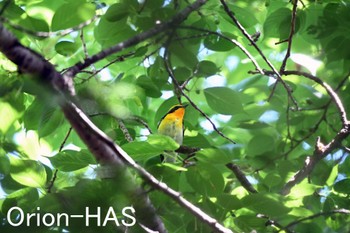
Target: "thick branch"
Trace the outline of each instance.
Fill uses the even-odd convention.
[[[126,195],[132,199],[135,208],[138,221],[151,229],[161,232],[167,232],[159,216],[156,215],[155,210],[148,197],[142,189],[136,185],[126,168],[125,163],[115,151],[113,146],[117,147],[113,142],[90,121],[84,113],[71,102],[68,98],[72,98],[71,94],[74,94],[74,89],[70,80],[65,78],[55,70],[54,66],[47,61],[41,56],[33,51],[21,45],[15,37],[0,24],[0,51],[6,55],[10,60],[17,64],[20,70],[37,77],[39,82],[50,87],[53,93],[58,99],[64,113],[66,117],[83,141],[101,164],[113,165],[116,172],[122,177],[130,179],[131,184]],[[133,160],[128,157],[131,162]]]
[[[69,99],[74,93],[74,89],[70,82],[66,82],[70,80],[67,75],[63,76],[54,69],[53,65],[46,61],[38,54],[20,44],[17,39],[0,24],[0,51],[4,53],[10,60],[17,64],[22,71],[36,76],[42,84],[52,86],[55,94],[59,94],[60,104],[66,117],[82,140],[100,163],[107,165],[112,165],[117,174],[132,180],[125,165],[132,167],[140,176],[154,188],[169,196],[180,205],[184,207],[203,222],[210,226],[214,232],[233,232],[217,222],[217,220],[209,216],[197,207],[182,197],[181,194],[169,188],[166,184],[159,181],[139,165],[125,152],[92,123],[84,113],[73,103]],[[164,225],[159,217],[155,214],[155,210],[145,192],[132,182],[126,194],[130,197],[136,210],[136,216],[140,223],[155,231],[162,232],[166,232]],[[179,14],[179,20],[166,24],[170,26],[185,19],[188,14],[206,2],[205,0],[199,0]],[[122,49],[123,45],[119,45],[104,52],[97,57],[101,58],[110,53],[116,48]],[[159,32],[159,26],[154,29]]]

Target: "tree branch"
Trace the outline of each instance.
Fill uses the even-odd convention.
[[[224,227],[213,218],[209,216],[200,209],[181,196],[181,194],[168,187],[165,183],[159,181],[153,176],[140,166],[124,151],[110,139],[107,135],[94,125],[84,113],[70,100],[74,94],[74,88],[69,75],[62,75],[56,71],[52,64],[42,58],[42,56],[27,48],[21,45],[17,39],[0,24],[0,50],[24,72],[36,76],[41,84],[51,86],[54,94],[59,97],[58,101],[65,116],[77,133],[83,142],[84,142],[100,164],[105,165],[112,165],[117,177],[124,177],[131,181],[130,185],[125,195],[131,198],[136,211],[137,218],[140,223],[155,231],[166,232],[164,225],[160,218],[156,215],[155,210],[144,190],[140,189],[134,181],[133,177],[126,169],[126,165],[131,167],[147,182],[154,188],[160,191],[170,197],[180,205],[184,207],[201,221],[211,227],[213,231],[229,233],[232,231]],[[188,14],[205,3],[205,0],[198,0],[179,14],[179,18],[180,22],[186,18]],[[122,49],[124,46],[120,45],[101,53],[97,58],[100,58],[112,53],[117,48]],[[165,25],[171,26],[178,23],[178,20]],[[160,32],[157,26],[155,31]]]
[[[335,214],[343,214],[350,215],[350,210],[344,209],[337,209],[330,211],[326,212],[322,212],[306,217],[300,219],[292,222],[287,225],[279,230],[278,232],[285,230],[288,230],[293,226],[305,221],[314,219],[315,218],[322,216],[327,216]]]
[[[282,74],[287,75],[295,75],[304,76],[304,77],[312,80],[322,86],[327,92],[335,104],[339,112],[341,121],[344,128],[348,123],[349,125],[349,122],[347,118],[345,109],[343,104],[336,92],[332,89],[332,87],[321,79],[315,76],[305,72],[299,71],[286,71]]]
[[[236,164],[232,163],[230,163],[226,164],[227,169],[228,168],[233,172],[240,183],[248,192],[253,193],[257,193],[257,191],[248,180],[245,175]]]
[[[47,188],[47,192],[50,193],[55,181],[57,178],[58,169],[55,169],[53,176]],[[64,139],[59,148],[58,152],[61,152],[63,149],[66,142],[72,131],[72,127],[70,127]]]
[[[84,69],[90,65],[107,57],[108,56],[121,51],[126,48],[133,46],[154,36],[167,30],[175,27],[182,23],[188,16],[191,13],[199,8],[207,2],[207,0],[197,0],[191,5],[190,5],[176,15],[169,21],[155,26],[147,31],[140,33],[133,37],[117,44],[98,53],[86,59],[85,59],[84,63],[80,62],[69,68],[66,73],[67,76],[72,78],[79,72]]]
[[[27,34],[35,37],[44,38],[48,38],[56,36],[64,36],[69,34],[75,31],[77,31],[85,27],[93,22],[98,18],[99,18],[99,15],[95,15],[94,17],[82,23],[75,27],[66,29],[60,31],[54,32],[43,32],[45,31],[40,32],[36,32],[23,27],[19,25],[13,23],[6,18],[2,17],[1,16],[0,20],[5,23],[11,27],[16,30]]]
[[[252,62],[256,68],[257,72],[263,75],[265,74],[264,72],[256,60],[243,45],[236,40],[234,39],[232,39],[218,32],[200,28],[191,26],[182,26],[178,29],[184,29],[195,30],[204,32],[208,34],[216,35],[232,43],[238,47]]]
[[[281,82],[283,86],[287,92],[289,97],[292,101],[295,106],[297,107],[298,105],[292,94],[292,90],[291,89],[282,78],[280,73],[279,72],[267,58],[262,51],[257,45],[255,41],[254,40],[245,29],[237,19],[234,14],[229,8],[225,0],[220,0],[221,4],[223,5],[224,9],[227,14],[242,33],[249,41],[251,44],[258,52],[263,59],[272,70],[275,76],[276,74],[277,78],[277,82]]]
[[[288,39],[287,38],[288,44],[287,51],[282,63],[281,67],[280,68],[280,73],[283,73],[285,70],[286,65],[287,61],[290,56],[292,43],[293,39],[293,36],[295,32],[296,16],[297,7],[298,3],[298,0],[294,0],[293,3],[292,16],[291,20],[291,24],[290,33]]]
[[[336,106],[339,112],[340,117],[342,124],[342,128],[338,132],[334,138],[325,146],[318,137],[315,147],[315,149],[312,156],[308,156],[305,161],[303,168],[298,171],[284,186],[281,191],[282,195],[287,195],[293,187],[307,177],[312,171],[318,162],[325,157],[335,149],[340,147],[343,140],[349,136],[350,132],[350,122],[348,121],[346,112],[342,102],[339,97],[336,93],[328,84],[317,77],[307,73],[298,71],[285,71],[284,74],[287,75],[298,75],[303,76],[314,81],[322,86],[327,92]]]
[[[140,223],[155,231],[166,232],[165,226],[155,210],[144,190],[139,187],[130,172],[126,168],[124,159],[130,162],[134,161],[124,152],[122,157],[117,148],[121,149],[89,120],[87,116],[71,101],[74,90],[72,83],[68,83],[72,79],[67,79],[55,70],[54,66],[46,60],[40,55],[20,44],[16,38],[0,24],[0,51],[18,66],[21,71],[33,75],[42,85],[47,86],[52,90],[54,100],[57,100],[60,105],[65,116],[82,140],[87,146],[100,164],[112,166],[115,173],[116,177],[122,177],[128,180],[130,185],[125,194],[133,204],[136,211],[137,218]]]

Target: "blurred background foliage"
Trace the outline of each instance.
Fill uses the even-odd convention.
[[[285,183],[303,166],[306,156],[312,155],[317,137],[327,144],[341,128],[338,111],[325,90],[314,82],[298,75],[283,76],[298,104],[298,108],[291,103],[285,88],[280,84],[274,88],[275,78],[257,74],[251,60],[234,44],[219,35],[237,40],[256,60],[263,69],[270,70],[266,62],[238,29],[218,1],[211,0],[192,14],[175,30],[166,32],[124,50],[92,65],[77,75],[74,80],[80,105],[90,115],[93,122],[150,172],[229,228],[237,232],[350,232],[350,216],[331,211],[350,207],[350,163],[348,139],[316,166],[310,177],[294,187],[288,196],[278,194]],[[19,232],[20,228],[13,228],[6,222],[6,212],[13,206],[20,206],[26,212],[36,211],[39,205],[42,212],[78,214],[87,206],[114,207],[118,209],[131,204],[119,196],[123,189],[112,181],[100,178],[97,162],[65,120],[62,113],[45,89],[31,81],[1,54],[0,59],[0,210],[0,232]],[[42,55],[60,72],[102,50],[132,37],[170,19],[192,1],[174,0],[93,0],[13,0],[5,9],[1,18],[22,43]],[[336,90],[348,111],[350,99],[349,85],[350,57],[350,2],[335,0],[303,0],[298,3],[291,54],[286,69],[306,72],[318,76]],[[227,1],[230,8],[249,34],[261,35],[255,43],[271,63],[278,69],[281,65],[286,52],[291,25],[293,1],[280,0]],[[161,151],[177,149],[177,145],[155,135],[158,122],[171,106],[177,103],[179,94],[170,78],[164,60],[167,52],[175,78],[181,84],[185,84],[184,92],[197,107],[207,114],[221,132],[237,144],[232,143],[218,134],[211,125],[192,105],[186,111],[184,145],[202,148],[190,161],[196,164],[182,169],[182,163],[174,165],[161,164],[159,158]],[[211,232],[208,228],[185,210],[171,201],[162,193],[149,191],[151,199],[169,232]],[[237,164],[258,192],[251,194],[241,186],[234,174],[225,165],[230,162]],[[26,227],[25,232],[80,232],[83,221],[67,227]],[[116,228],[109,226],[105,228],[89,227],[86,232],[112,232]],[[128,141],[120,124],[124,124],[133,141]],[[137,226],[130,230],[141,231]],[[314,215],[313,219],[302,219]],[[189,100],[182,97],[184,104]]]

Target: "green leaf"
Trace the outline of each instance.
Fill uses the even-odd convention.
[[[2,102],[0,99],[0,117],[1,121],[0,126],[0,133],[1,133],[5,134],[9,129],[12,125],[17,119],[19,117],[19,113],[8,103],[6,102]]]
[[[290,194],[293,198],[302,198],[302,197],[311,195],[316,192],[315,191],[321,187],[313,184],[305,183],[307,182],[303,182],[293,187]]]
[[[143,56],[147,53],[148,49],[148,46],[142,46],[138,48],[135,52],[134,57],[139,57]]]
[[[275,141],[273,137],[269,135],[261,134],[254,136],[249,142],[247,146],[247,151],[248,155],[253,156],[262,155],[267,152],[275,150],[274,149],[275,145]]]
[[[198,65],[197,71],[197,75],[200,76],[208,77],[213,75],[219,72],[219,69],[214,62],[206,60],[202,60]]]
[[[200,150],[200,151],[196,153],[196,159],[198,159],[198,161],[214,164],[226,164],[232,160],[228,154],[224,151],[219,149],[207,148],[206,149]]]
[[[40,163],[36,161],[32,160],[20,159],[12,157],[10,159],[11,166],[11,170],[10,173],[12,178],[17,182],[28,187],[43,188],[46,183],[46,176],[47,178],[46,172],[44,166]]]
[[[121,148],[135,160],[138,161],[146,160],[152,158],[156,156],[160,156],[160,155],[163,151],[163,149],[158,147],[154,146],[147,142],[140,142],[135,141],[122,145]]]
[[[11,194],[7,195],[2,206],[2,212],[8,212],[9,209],[15,206],[19,206],[22,210],[30,212],[34,207],[36,203],[36,202],[39,198],[39,194],[37,188],[27,187],[27,188],[23,188],[13,192]],[[13,222],[15,219],[14,217]],[[18,217],[18,215],[15,216]]]
[[[273,187],[279,184],[282,180],[281,176],[279,176],[281,175],[275,172],[271,172],[269,173],[268,173],[264,179],[264,184],[268,186],[269,187]]]
[[[234,217],[234,221],[235,225],[242,229],[242,232],[250,232],[254,229],[255,230],[261,230],[258,232],[264,232],[262,231],[266,230],[266,219],[264,218],[259,217],[255,215],[241,215],[235,218]]]
[[[221,194],[224,188],[225,183],[221,172],[215,167],[208,163],[199,163],[194,167],[188,168],[186,175],[187,180],[194,190],[199,193],[207,197],[217,196]]]
[[[177,44],[172,44],[170,47],[171,54],[173,55],[172,57],[174,60],[174,62],[192,69],[197,66],[198,62],[197,56],[187,47],[183,46],[182,44],[176,43]]]
[[[320,185],[320,186],[324,185],[331,173],[333,168],[333,165],[328,164],[326,161],[321,160],[318,164],[314,169],[310,176],[310,180],[312,180],[312,183],[315,184]],[[333,183],[329,184],[332,185]],[[305,154],[305,151],[304,152]]]
[[[52,19],[52,30],[55,31],[74,27],[90,19],[94,16],[95,12],[95,7],[92,3],[87,3],[83,0],[77,0],[75,1],[71,1],[67,3],[64,4],[56,10],[54,15]]]
[[[336,192],[347,194],[350,194],[350,179],[348,178],[337,182],[337,183],[334,184],[334,187],[333,187]]]
[[[167,72],[165,71],[164,62],[163,58],[159,56],[160,57],[157,57],[153,64],[147,69],[147,73],[150,78],[151,78],[153,82],[157,87],[161,88],[167,83],[169,76]]]
[[[120,20],[128,16],[128,5],[124,3],[117,3],[110,6],[105,14],[105,16],[107,20],[112,22]]]
[[[64,120],[63,112],[59,109],[51,108],[47,107],[49,108],[45,108],[40,118],[38,129],[39,138],[44,137],[51,134],[61,126]]]
[[[282,39],[286,39],[288,37],[290,29],[291,15],[291,10],[287,8],[280,8],[270,14],[265,21],[263,29],[265,38],[266,37],[274,37]]]
[[[227,51],[234,49],[236,46],[236,45],[226,39],[222,38],[221,36],[215,35],[210,35],[205,38],[203,43],[204,45],[207,49],[220,52]],[[233,39],[235,39],[234,36]]]
[[[174,70],[174,74],[175,78],[179,81],[185,81],[189,78],[190,78],[192,74],[191,70],[185,67],[179,67]]]
[[[163,135],[155,134],[151,134],[153,135],[149,135],[147,140],[149,143],[151,145],[164,150],[175,150],[179,148],[179,144],[174,140],[171,137]]]
[[[212,146],[212,143],[210,142],[210,138],[207,136],[199,133],[195,136],[187,137],[186,135],[184,138],[183,144],[189,146],[203,148],[207,148]]]
[[[226,87],[211,87],[213,88],[208,88],[204,90],[205,97],[209,107],[218,113],[226,115],[231,115],[238,114],[243,112],[243,108],[240,99],[239,94],[231,89]]]
[[[5,155],[1,153],[0,154],[0,178],[1,176],[1,175],[5,175],[10,173],[10,162],[9,158]]]
[[[143,75],[139,77],[136,82],[137,85],[144,89],[146,95],[153,98],[159,98],[162,94],[158,87],[153,83],[152,79],[151,79],[145,75]]]
[[[258,193],[256,194],[251,194],[243,198],[242,201],[244,207],[252,210],[257,212],[258,213],[264,214],[270,217],[279,217],[284,215],[288,213],[291,209],[286,207],[283,202],[283,200],[281,196],[269,194]]]
[[[91,164],[96,164],[96,161],[89,151],[85,150],[78,151],[70,150],[65,150],[52,157],[49,158],[54,167],[62,171],[68,172],[78,170],[86,167],[90,165]]]
[[[258,22],[258,21],[255,16],[252,12],[248,7],[244,8],[239,7],[231,3],[228,3],[229,8],[233,11],[236,16],[241,24],[246,28],[249,28],[256,25]],[[230,23],[233,24],[233,23],[232,19],[228,16],[226,12],[222,11],[221,10],[221,14],[225,20],[226,20]]]
[[[55,48],[56,52],[64,56],[70,56],[74,54],[79,48],[79,47],[76,43],[69,41],[59,41],[55,46]]]
[[[222,193],[224,194],[220,194],[217,198],[217,203],[223,208],[230,211],[239,209],[243,207],[242,204],[241,200],[236,197],[236,196],[229,194],[228,194]]]
[[[333,166],[332,170],[327,180],[326,181],[326,185],[330,186],[333,185],[333,184],[336,179],[338,175],[338,165],[334,165],[336,166]]]
[[[36,98],[26,110],[23,117],[24,125],[27,130],[35,130],[39,127],[39,123],[41,118],[41,115],[43,111],[45,106],[43,102],[38,99],[40,98]]]

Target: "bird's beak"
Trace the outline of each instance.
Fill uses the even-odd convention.
[[[190,104],[188,104],[181,105],[185,108],[189,106],[189,105]]]

